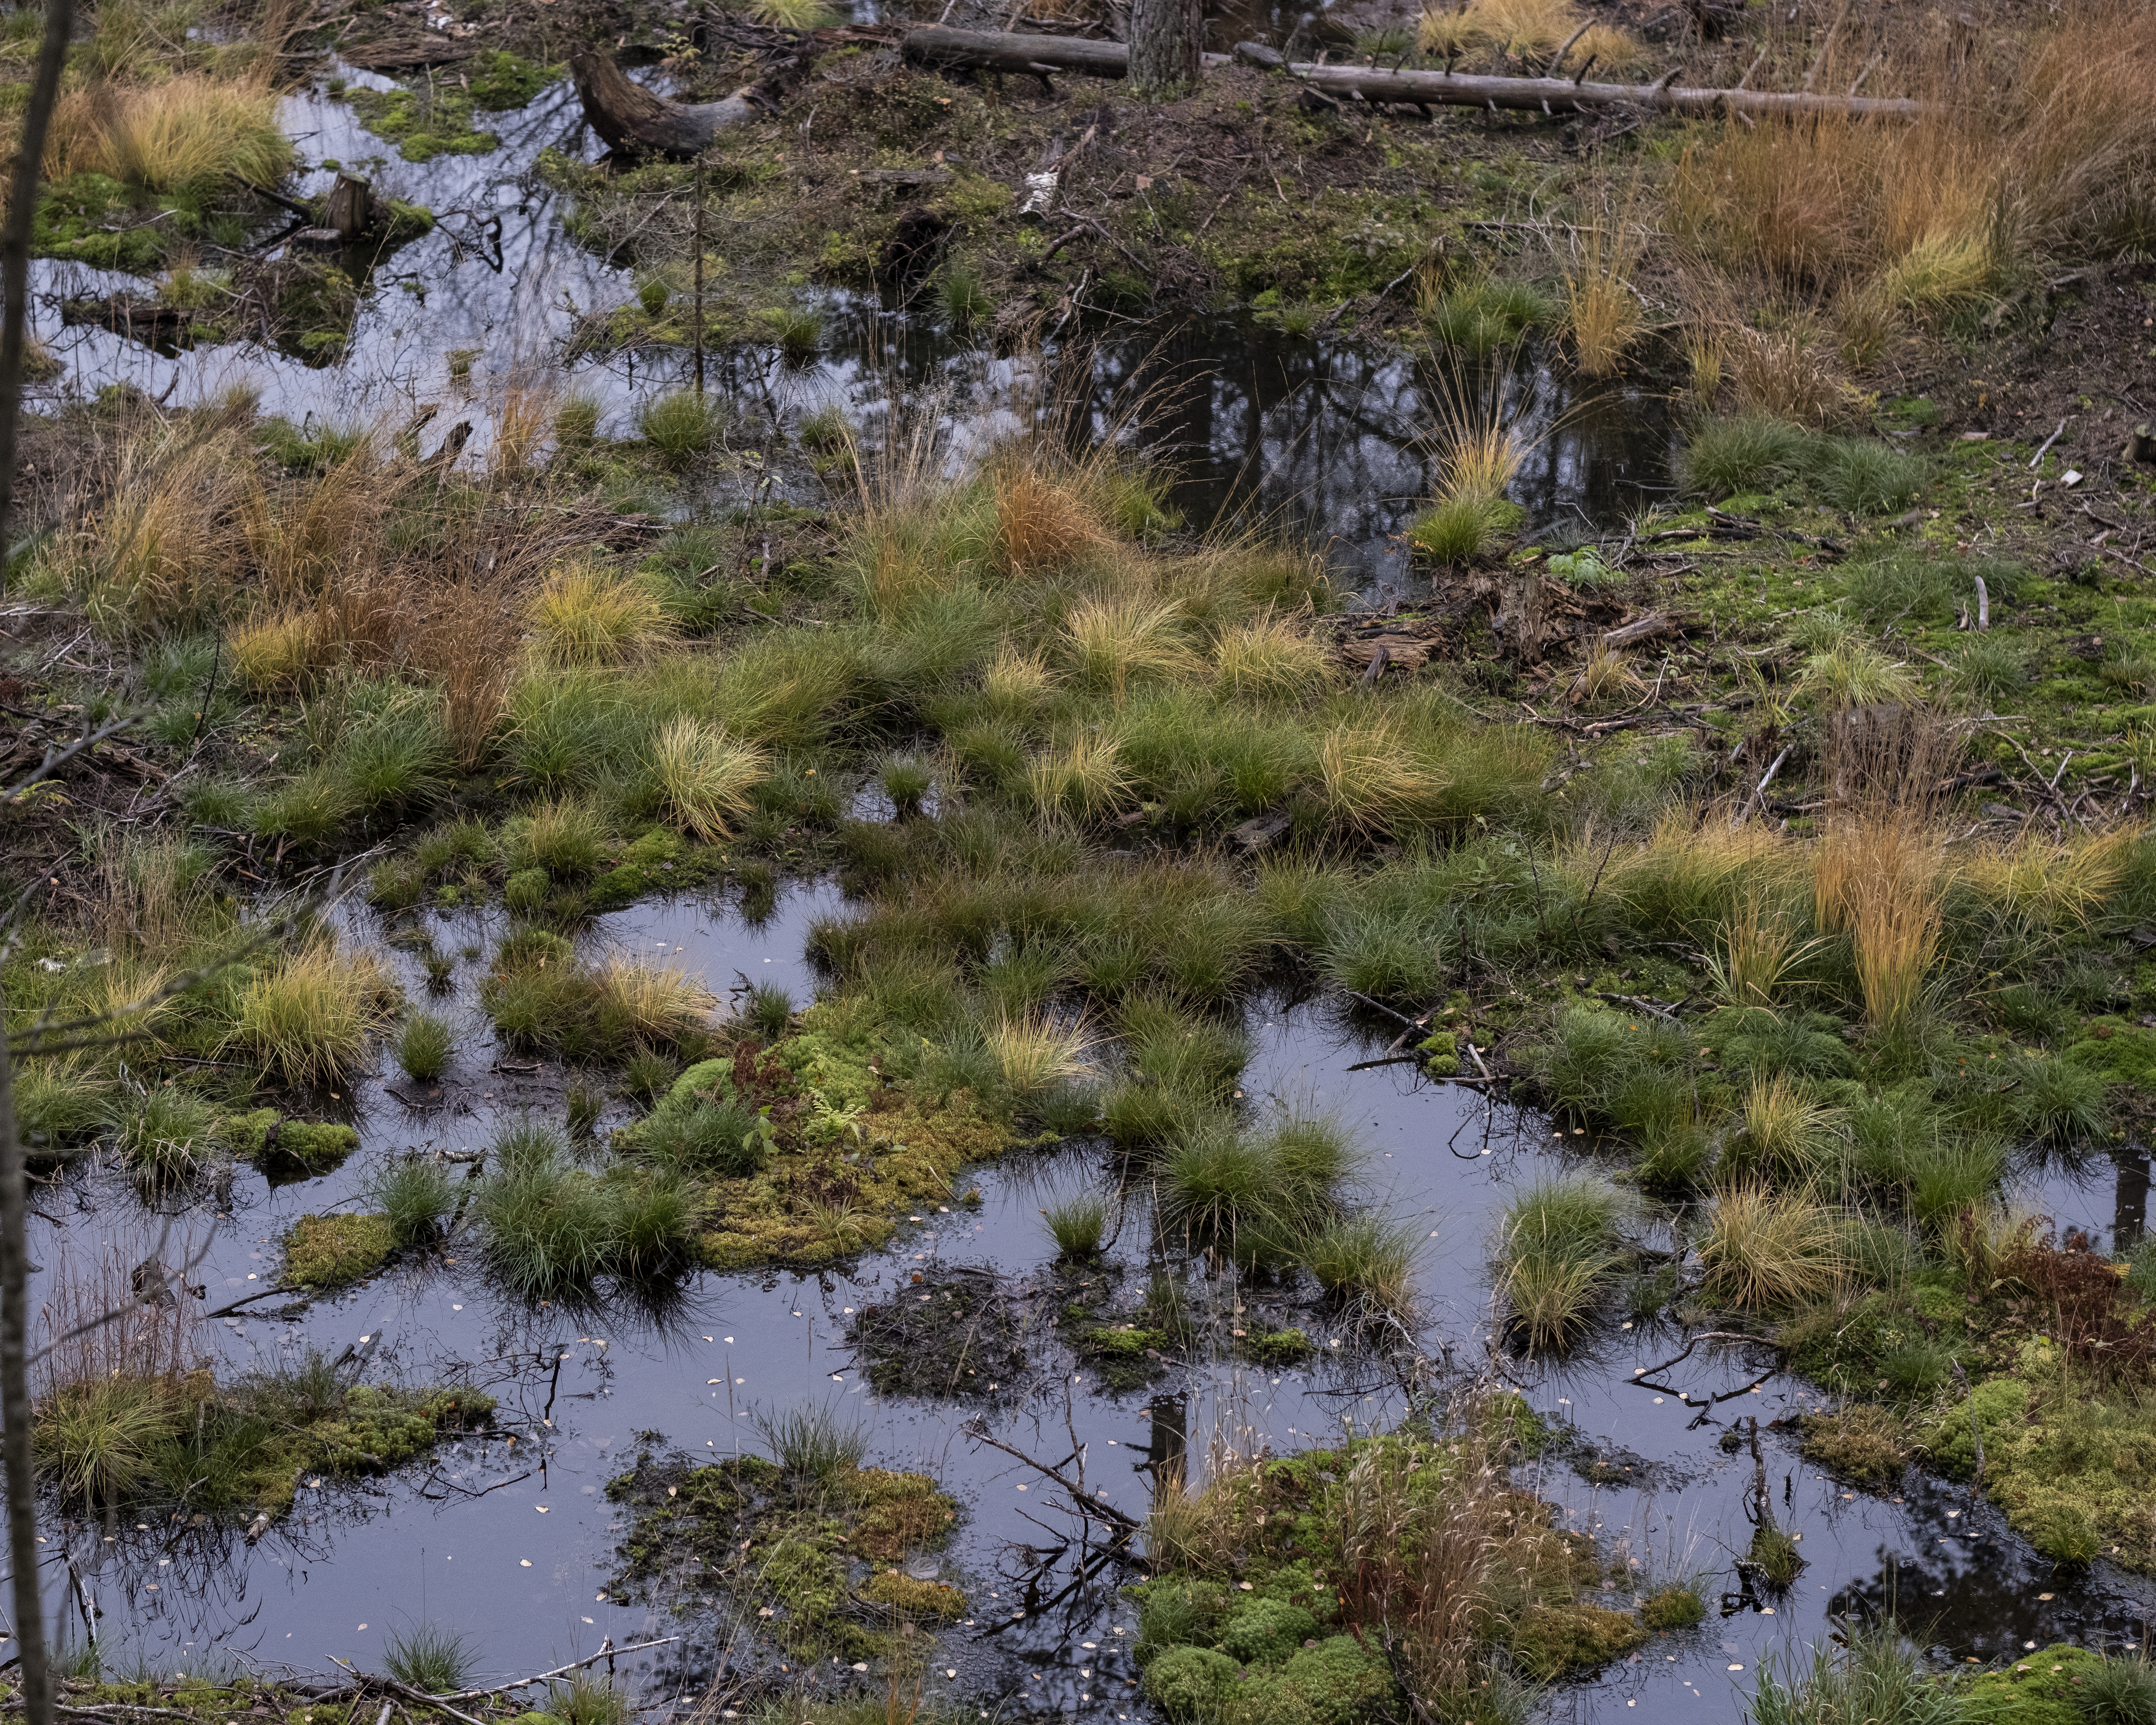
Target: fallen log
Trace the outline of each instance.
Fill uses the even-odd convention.
[[[1757,115],[1833,115],[1910,120],[1920,116],[1925,105],[1908,99],[1677,87],[1674,72],[1652,85],[1592,83],[1559,77],[1528,78],[1284,62],[1277,52],[1260,44],[1238,44],[1235,56],[1250,64],[1275,69],[1321,95],[1347,95],[1368,103],[1435,104],[1561,112],[1625,107],[1700,114],[1738,111]]]
[[[649,154],[694,156],[709,147],[721,131],[747,123],[758,111],[749,85],[716,102],[689,105],[665,99],[628,79],[608,54],[588,49],[571,55],[572,76],[587,120],[599,136],[613,149]]]
[[[1121,78],[1127,73],[1128,45],[1106,39],[973,31],[932,25],[907,31],[901,43],[903,58],[926,65],[1045,75],[1059,70],[1108,78]],[[1206,56],[1215,64],[1225,64],[1225,56]]]
[[[1520,77],[1286,62],[1276,49],[1247,41],[1238,44],[1233,58],[1259,68],[1276,70],[1320,95],[1375,103],[1433,104],[1558,112],[1625,107],[1700,114],[1738,111],[1756,115],[1840,115],[1854,117],[1917,118],[1925,105],[1911,99],[1680,87],[1667,79],[1653,85],[1594,83],[1558,77]],[[939,26],[911,29],[901,42],[906,59],[925,65],[1035,74],[1069,72],[1111,78],[1125,76],[1129,59],[1127,44],[1099,39],[961,30]],[[1202,58],[1209,69],[1229,64],[1229,57],[1209,54]]]

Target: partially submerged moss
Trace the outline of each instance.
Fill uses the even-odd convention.
[[[1873,1404],[1857,1404],[1836,1414],[1812,1414],[1802,1420],[1806,1455],[1842,1477],[1860,1482],[1889,1482],[1900,1476],[1910,1457],[1910,1447],[1903,1422],[1889,1409]]]
[[[373,1275],[386,1260],[397,1243],[388,1218],[381,1215],[345,1214],[319,1215],[310,1214],[300,1216],[286,1232],[284,1279],[290,1284],[326,1290],[341,1287]]]
[[[274,1179],[311,1177],[332,1171],[358,1147],[359,1134],[354,1127],[338,1122],[311,1122],[285,1117],[274,1108],[263,1108],[226,1119],[218,1130],[238,1157],[254,1163]]]
[[[1647,1637],[1640,1617],[1589,1603],[1577,1601],[1557,1605],[1537,1604],[1531,1606],[1515,1627],[1510,1643],[1514,1658],[1524,1672],[1536,1681],[1545,1681],[1572,1669],[1603,1665],[1630,1651]]]
[[[966,1607],[957,1588],[913,1576],[908,1562],[942,1547],[955,1528],[958,1507],[925,1475],[877,1469],[841,1468],[825,1481],[797,1478],[770,1461],[751,1455],[701,1464],[644,1454],[634,1471],[609,1482],[606,1495],[630,1511],[631,1526],[618,1550],[619,1570],[608,1592],[617,1599],[670,1603],[682,1609],[699,1600],[724,1600],[760,1625],[758,1634],[792,1658],[834,1656],[850,1661],[884,1657],[921,1625],[956,1620]]]
[[[171,1500],[203,1514],[275,1519],[288,1511],[301,1483],[320,1484],[320,1477],[384,1472],[424,1454],[444,1434],[485,1427],[495,1404],[485,1394],[459,1387],[417,1390],[363,1385],[341,1389],[329,1363],[318,1359],[292,1374],[262,1374],[221,1387],[204,1371],[182,1379],[121,1379],[62,1387],[39,1403],[36,1436],[41,1459],[67,1496],[145,1507]]]
[[[1195,1497],[1158,1508],[1148,1530],[1148,1557],[1157,1574],[1130,1590],[1142,1607],[1138,1657],[1148,1696],[1173,1717],[1239,1717],[1245,1697],[1258,1717],[1281,1716],[1347,1722],[1396,1709],[1394,1676],[1376,1644],[1389,1640],[1412,1670],[1419,1656],[1410,1624],[1387,1620],[1393,1584],[1403,1585],[1424,1531],[1442,1522],[1460,1538],[1472,1521],[1476,1570],[1452,1583],[1478,1626],[1468,1651],[1476,1661],[1500,1656],[1539,1681],[1620,1657],[1646,1637],[1640,1618],[1581,1598],[1600,1580],[1592,1544],[1553,1525],[1552,1507],[1524,1492],[1488,1487],[1510,1445],[1503,1408],[1483,1406],[1466,1431],[1404,1432],[1224,1471]]]

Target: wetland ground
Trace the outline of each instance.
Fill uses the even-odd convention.
[[[1459,12],[1214,17],[1211,36],[1523,70],[1562,51],[1638,78],[1918,93],[1940,105],[1920,126],[1332,110],[1242,66],[1164,105],[1095,81],[939,75],[899,58],[902,18],[659,8],[97,8],[82,19],[39,213],[32,321],[48,362],[24,431],[28,521],[0,598],[0,863],[17,914],[0,978],[33,1168],[33,1297],[47,1335],[111,1302],[126,1324],[54,1353],[38,1383],[46,1590],[77,1704],[105,1718],[544,1712],[574,1725],[652,1717],[1599,1719],[1667,1707],[1707,1720],[2145,1721],[2156,1494],[2147,1129],[2156,1078],[2156,662],[2148,644],[2156,162],[2142,133],[2156,35],[2134,9],[1599,9],[1476,3]],[[598,35],[655,87],[696,98],[767,76],[770,110],[695,165],[606,159],[560,64]],[[371,180],[375,230],[337,249],[304,233],[345,172]],[[40,1054],[40,1022],[105,1014],[125,1044]],[[1079,139],[1047,224],[1019,218],[1025,175]],[[14,13],[5,52],[25,76],[36,15]],[[49,770],[50,752],[119,717],[124,730]]]

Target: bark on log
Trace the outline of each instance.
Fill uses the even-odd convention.
[[[1378,103],[1436,104],[1563,113],[1623,106],[1697,114],[1740,110],[1755,115],[1838,115],[1909,120],[1919,116],[1925,105],[1907,99],[1573,81],[1569,79],[1516,77],[1285,62],[1278,52],[1260,44],[1239,43],[1235,58],[1262,68],[1283,70],[1291,80],[1322,94]],[[1125,44],[1102,40],[925,27],[907,32],[901,45],[905,58],[923,64],[1045,74],[1064,71],[1113,78],[1127,72],[1130,50]],[[1227,57],[1204,54],[1200,64],[1209,68],[1228,64]]]
[[[686,105],[663,98],[629,80],[608,53],[587,49],[571,56],[572,79],[587,119],[601,138],[614,149],[653,154],[694,156],[709,147],[720,131],[744,124],[757,114],[747,87],[716,102]]]
[[[1127,70],[1130,50],[1126,44],[1093,39],[1055,37],[1029,33],[976,32],[932,25],[908,31],[901,44],[902,57],[926,65],[1041,74],[1066,71],[1111,78],[1122,78]]]

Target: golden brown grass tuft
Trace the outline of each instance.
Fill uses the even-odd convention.
[[[998,552],[1004,564],[1015,573],[1026,574],[1054,569],[1111,543],[1111,537],[1096,520],[1077,489],[1050,479],[1030,463],[1013,463],[993,474]]]
[[[186,627],[215,618],[243,588],[244,536],[238,514],[245,495],[248,455],[244,441],[228,434],[217,432],[205,437],[131,438],[121,453],[107,502],[90,524],[85,600],[90,614],[108,629]]]
[[[579,562],[555,572],[530,603],[528,618],[547,657],[557,665],[609,665],[649,649],[673,633],[671,620],[650,590],[633,578],[624,578],[593,563]]]
[[[1221,691],[1242,697],[1301,695],[1322,687],[1337,678],[1337,671],[1331,652],[1310,633],[1306,615],[1279,616],[1269,610],[1254,620],[1223,631],[1214,648],[1214,673]]]
[[[1062,630],[1064,654],[1085,685],[1111,693],[1120,704],[1132,680],[1172,680],[1194,676],[1203,665],[1187,642],[1183,606],[1179,600],[1158,600],[1143,594],[1121,598],[1084,600],[1070,611]]]
[[[1785,1309],[1824,1298],[1834,1291],[1845,1268],[1843,1223],[1838,1214],[1823,1204],[1818,1193],[1807,1189],[1779,1194],[1763,1184],[1745,1183],[1719,1193],[1699,1247],[1705,1277],[1701,1293],[1717,1304],[1746,1310]]]
[[[1394,718],[1336,726],[1320,742],[1317,757],[1328,813],[1340,824],[1363,833],[1388,832],[1426,823],[1437,816],[1453,783],[1450,774],[1421,757],[1405,726]]]
[[[1843,809],[1830,819],[1814,852],[1814,887],[1817,920],[1823,929],[1849,932],[1853,940],[1857,974],[1867,1017],[1875,1028],[1891,1034],[1907,1027],[1923,1000],[1924,983],[1938,943],[1947,869],[1943,841],[1921,799],[1889,801],[1883,794]]]
[[[706,721],[685,716],[674,720],[654,738],[650,746],[654,769],[673,820],[707,842],[718,842],[730,836],[729,823],[747,810],[751,790],[767,775],[769,762],[765,751]]]
[[[2031,827],[2016,843],[1977,848],[1961,860],[1960,874],[1984,901],[2048,923],[2086,924],[2104,904],[2123,876],[2141,834],[2134,829],[2122,827],[2060,843]]]
[[[195,72],[141,85],[100,82],[69,93],[56,117],[44,157],[47,172],[55,177],[87,170],[163,193],[190,183],[233,177],[258,186],[274,186],[292,171],[296,157],[278,121],[278,96],[264,69],[234,78]]]

